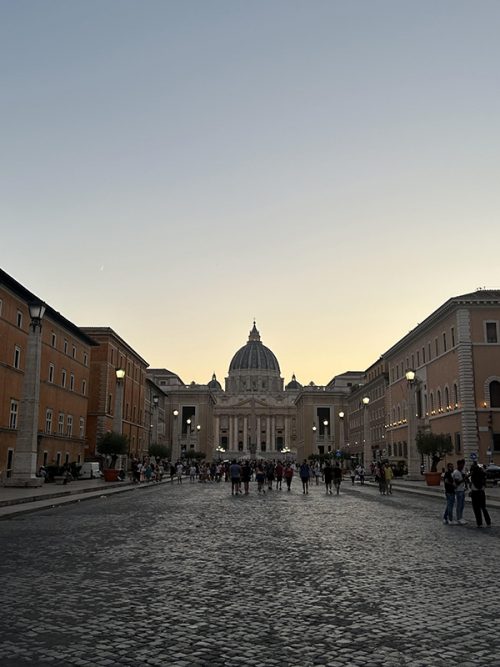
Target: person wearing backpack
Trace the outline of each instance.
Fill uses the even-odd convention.
[[[491,519],[486,507],[486,498],[484,489],[486,485],[486,475],[483,469],[475,462],[471,465],[470,472],[470,476],[471,488],[470,495],[474,514],[476,519],[477,527],[482,527],[483,516],[487,526],[491,526]]]

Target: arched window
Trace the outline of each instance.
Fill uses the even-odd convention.
[[[435,410],[434,405],[434,396],[432,392],[430,395],[430,402],[431,414],[433,414]]]
[[[455,383],[453,387],[454,402],[454,406],[452,407],[458,407],[458,385]]]
[[[490,408],[500,408],[500,381],[495,380],[490,383],[489,387],[490,399]]]
[[[450,406],[449,395],[449,391],[448,387],[445,387],[445,406],[447,410]]]
[[[441,411],[442,407],[441,394],[441,390],[438,390],[437,393],[437,397],[438,411]]]

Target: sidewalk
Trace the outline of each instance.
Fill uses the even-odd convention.
[[[393,490],[397,492],[402,492],[434,497],[444,500],[445,496],[444,489],[442,483],[439,487],[427,486],[425,481],[411,481],[400,478],[395,478],[392,483]],[[500,508],[500,485],[493,486],[490,482],[485,490],[486,496],[486,503],[487,507],[491,507]],[[365,485],[379,487],[372,478],[365,479]],[[470,499],[466,493],[466,503],[470,503]],[[359,486],[359,481],[355,483]]]
[[[94,480],[74,480],[65,485],[60,485],[53,483],[46,483],[42,486],[37,488],[26,488],[0,487],[0,519],[12,516],[69,503],[79,502],[84,500],[127,491],[154,487],[158,482],[143,483],[138,484],[127,480],[122,482],[107,482],[100,479]],[[159,483],[170,483],[170,476]]]

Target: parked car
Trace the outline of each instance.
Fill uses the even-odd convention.
[[[487,480],[491,480],[495,481],[500,480],[500,466],[499,466],[495,464],[489,464],[489,465],[485,467],[485,472]]]
[[[81,467],[79,474],[79,479],[97,479],[102,477],[102,473],[99,467],[99,462],[84,462]]]

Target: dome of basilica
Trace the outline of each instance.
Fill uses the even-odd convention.
[[[229,367],[229,371],[248,370],[260,370],[271,371],[280,374],[280,368],[277,358],[271,350],[262,344],[259,333],[254,322],[248,341],[245,346],[239,349],[233,357]]]

